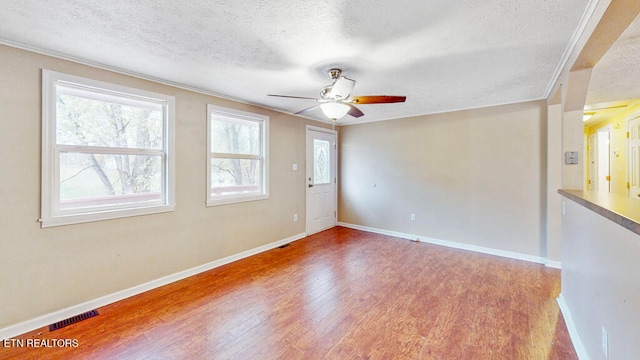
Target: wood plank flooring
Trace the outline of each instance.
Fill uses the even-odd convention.
[[[300,359],[577,359],[564,322],[555,299],[560,291],[560,271],[540,265],[421,243],[339,227],[293,243],[189,278],[101,308],[100,315],[52,332],[42,329],[20,336],[17,340],[76,339],[78,347],[50,348],[0,347],[0,359],[17,359]]]

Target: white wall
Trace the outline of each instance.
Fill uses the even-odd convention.
[[[546,174],[546,102],[540,101],[503,106],[340,127],[340,172],[339,221],[346,223],[392,231],[539,257],[547,256],[544,241],[544,210]],[[416,213],[416,221],[410,221],[410,213]]]
[[[566,213],[563,218],[562,234],[563,238],[562,255],[562,297],[567,305],[581,341],[591,360],[605,359],[601,346],[601,326],[607,330],[609,339],[609,359],[636,359],[640,353],[640,236],[620,226],[598,214],[566,198],[565,203]]]

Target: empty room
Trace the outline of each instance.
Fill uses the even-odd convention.
[[[634,0],[458,1],[171,1],[7,0],[0,5],[0,267],[0,359],[634,359],[640,352],[640,22],[640,3]]]

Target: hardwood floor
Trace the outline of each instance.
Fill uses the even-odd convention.
[[[556,301],[560,286],[560,271],[540,265],[458,250],[338,227],[270,251],[236,262],[101,308],[100,315],[52,332],[42,329],[23,335],[15,340],[76,339],[78,346],[61,348],[0,348],[0,359],[62,358],[67,359],[427,359],[577,359]]]

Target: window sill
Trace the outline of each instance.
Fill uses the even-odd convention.
[[[254,201],[265,200],[269,198],[268,193],[263,195],[257,195],[241,197],[235,196],[236,197],[231,197],[216,199],[211,199],[207,200],[206,205],[207,207],[223,205],[237,203]]]
[[[45,218],[40,219],[41,224],[41,228],[45,228],[59,226],[76,224],[123,218],[135,216],[147,215],[159,213],[175,211],[175,205],[164,205],[149,207],[107,211],[68,215]]]

